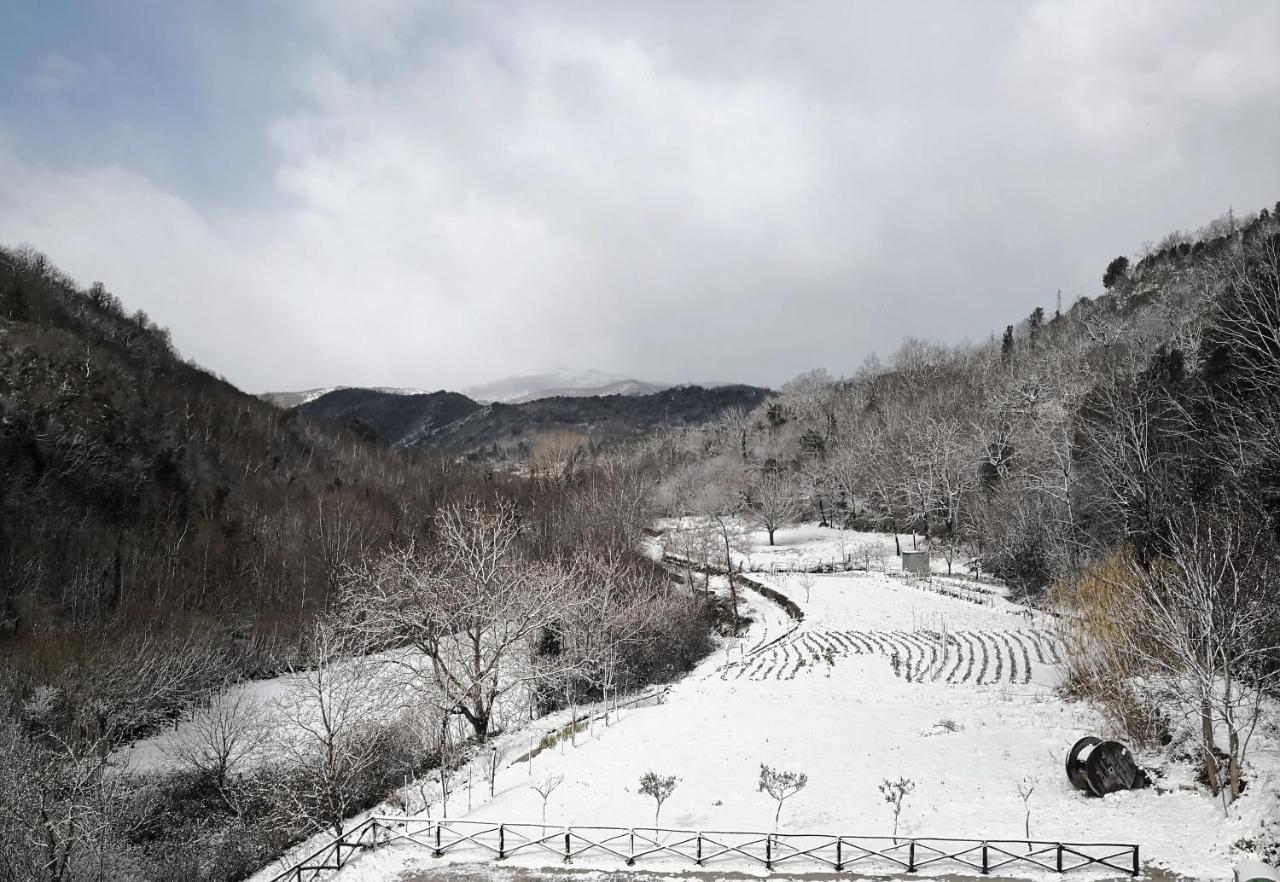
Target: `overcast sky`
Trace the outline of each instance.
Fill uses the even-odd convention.
[[[1098,293],[1105,262],[1177,228],[1196,228],[1228,209],[1254,211],[1280,198],[1280,2],[738,2],[608,3],[244,2],[240,3],[0,1],[0,244],[35,246],[82,284],[97,280],[171,330],[181,352],[252,392],[343,384],[447,388],[558,366],[591,367],[659,381],[734,380],[774,385],[812,366],[849,373],[873,350],[887,355],[904,336],[980,340],[1034,308]]]

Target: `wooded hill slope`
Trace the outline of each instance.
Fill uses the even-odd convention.
[[[166,333],[140,312],[129,314],[101,284],[81,291],[37,253],[0,250],[0,652],[11,667],[42,677],[89,654],[127,645],[135,636],[209,643],[243,674],[264,666],[314,610],[325,607],[341,568],[367,551],[418,533],[446,489],[465,479],[420,457],[402,457],[339,427],[321,425],[279,410],[177,356]]]
[[[730,385],[707,389],[699,386],[678,386],[647,394],[553,396],[515,404],[493,403],[483,405],[459,393],[443,391],[413,395],[351,388],[332,391],[295,408],[305,417],[337,423],[397,447],[412,447],[492,462],[525,461],[544,434],[573,433],[585,444],[615,443],[643,437],[661,429],[689,427],[715,421],[730,409],[752,410],[771,394],[770,390],[744,385]]]
[[[1227,215],[1194,234],[1174,233],[1139,259],[1116,258],[1107,266],[1099,297],[1082,299],[1053,316],[1040,307],[987,343],[953,348],[909,338],[886,362],[872,357],[853,377],[837,379],[820,370],[797,378],[757,410],[673,441],[663,498],[674,512],[743,506],[768,520],[770,508],[794,515],[798,499],[816,515],[923,534],[940,550],[961,548],[1032,595],[1079,573],[1087,563],[1123,545],[1145,558],[1160,552],[1174,518],[1188,503],[1241,505],[1248,523],[1280,526],[1280,225],[1269,210],[1243,218]]]

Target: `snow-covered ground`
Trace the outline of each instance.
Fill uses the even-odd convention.
[[[767,533],[737,518],[727,519],[732,545],[731,556],[736,567],[751,572],[778,572],[803,570],[852,568],[876,571],[900,571],[902,564],[899,551],[928,550],[924,540],[909,533],[899,534],[897,543],[892,534],[840,529],[807,524],[776,530],[773,546],[769,544]],[[688,517],[679,519],[664,519],[657,525],[665,534],[653,543],[673,553],[687,556],[700,537],[706,543],[705,558],[718,565],[723,565],[724,551],[717,525],[705,519]],[[930,560],[932,571],[940,575],[949,572],[941,549],[935,549]],[[967,560],[957,558],[952,561],[952,572],[958,575],[969,574]]]
[[[662,704],[628,712],[622,719],[580,736],[578,746],[544,751],[530,763],[512,762],[499,774],[495,797],[449,817],[512,823],[539,823],[544,805],[530,783],[564,776],[545,806],[548,825],[652,826],[654,802],[637,792],[640,776],[650,770],[680,779],[662,812],[661,827],[693,830],[773,830],[774,803],[757,789],[761,764],[809,774],[808,785],[783,806],[781,830],[887,836],[893,817],[878,788],[884,779],[908,778],[916,784],[902,811],[900,833],[913,836],[1015,839],[1024,835],[1025,811],[1029,806],[1031,838],[1058,841],[1139,843],[1146,864],[1199,878],[1229,879],[1233,843],[1251,834],[1278,778],[1260,779],[1226,819],[1220,804],[1193,786],[1192,768],[1165,767],[1155,787],[1094,799],[1072,789],[1063,771],[1064,754],[1077,739],[1088,734],[1110,735],[1095,711],[1057,696],[1058,652],[1051,621],[1003,598],[994,587],[944,579],[909,580],[891,573],[819,574],[756,572],[751,577],[783,592],[801,606],[806,616],[799,625],[754,590],[745,592],[755,620],[747,636],[726,644],[670,690]],[[408,879],[456,858],[432,858],[428,848],[402,842],[358,858],[339,875],[344,880]],[[780,533],[777,550],[755,547],[746,552],[753,562],[820,559],[848,538],[805,527]],[[608,856],[582,856],[576,866],[625,869]],[[541,860],[534,854],[509,858],[511,866],[536,866]],[[761,872],[729,861],[722,869]],[[1018,792],[1034,787],[1026,805]]]

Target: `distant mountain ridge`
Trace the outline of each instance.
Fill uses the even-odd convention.
[[[556,368],[546,373],[513,376],[462,388],[461,393],[481,404],[499,403],[516,404],[545,398],[617,395],[647,395],[678,385],[655,383],[592,369]],[[333,386],[296,391],[264,392],[258,397],[284,409],[292,409],[311,402],[330,392],[355,388],[399,395],[414,395],[429,394],[429,390],[413,388]],[[708,387],[728,384],[700,384]]]
[[[746,385],[726,385],[711,389],[698,386],[678,386],[647,394],[571,395],[543,398],[512,404],[497,402],[482,404],[460,393],[443,391],[424,394],[402,394],[370,389],[336,389],[295,407],[298,413],[311,419],[341,424],[396,447],[424,447],[477,458],[507,460],[523,458],[540,435],[554,431],[571,431],[597,442],[637,437],[662,428],[698,425],[713,421],[732,407],[751,410],[772,394],[771,390]]]
[[[659,384],[591,369],[557,368],[547,373],[513,376],[486,383],[463,388],[462,393],[482,403],[518,404],[545,398],[619,395],[643,395],[656,393],[675,384]]]
[[[337,386],[297,391],[279,392],[265,392],[258,394],[259,398],[285,410],[296,408],[331,392],[361,387]],[[370,387],[375,391],[398,395],[412,395],[427,394],[426,390],[408,388],[386,387]]]

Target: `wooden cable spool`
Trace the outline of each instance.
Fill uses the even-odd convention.
[[[1088,781],[1085,765],[1088,755],[1094,747],[1101,743],[1101,739],[1094,736],[1087,736],[1077,741],[1070,751],[1065,764],[1067,776],[1074,787],[1087,793],[1091,791]]]
[[[1145,784],[1145,776],[1138,768],[1129,750],[1117,741],[1105,741],[1093,736],[1088,736],[1077,741],[1069,753],[1066,763],[1066,773],[1074,787],[1091,795],[1101,797],[1114,792],[1141,787]]]

